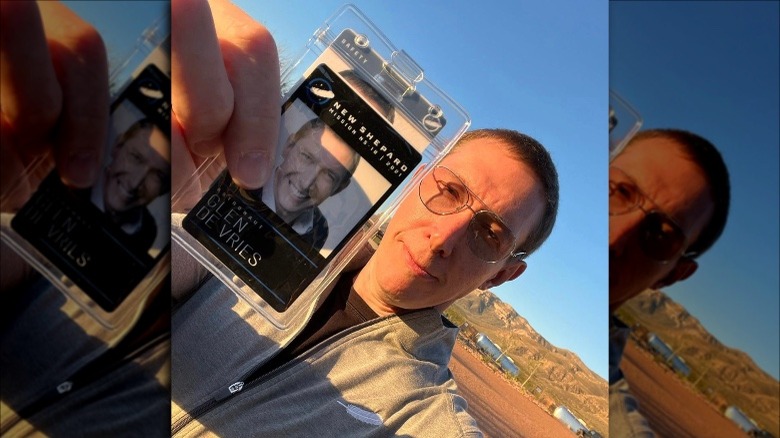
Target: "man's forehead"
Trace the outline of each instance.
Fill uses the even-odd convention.
[[[125,145],[132,149],[150,156],[158,156],[167,162],[170,162],[170,142],[168,138],[160,129],[155,126],[150,126],[138,130],[130,137],[125,141]]]
[[[516,235],[527,235],[530,231],[530,227],[537,223],[544,211],[544,191],[542,185],[531,168],[514,155],[503,141],[492,139],[474,139],[460,145],[451,153],[442,160],[442,164],[448,167],[461,177],[468,187],[508,224]]]
[[[347,167],[347,165],[355,153],[352,148],[345,143],[336,133],[329,128],[323,126],[323,129],[318,129],[312,130],[298,142],[304,149],[311,153],[315,153],[319,157],[326,163],[335,164],[339,164],[343,167]]]
[[[680,146],[668,139],[662,138],[650,138],[640,140],[626,148],[621,154],[616,157],[612,164],[627,173],[638,185],[641,190],[655,201],[657,196],[659,202],[671,197],[672,202],[682,197],[691,198],[696,196],[701,189],[700,184],[685,184],[693,175],[703,182],[704,176],[698,166],[689,159]]]
[[[661,209],[672,217],[686,232],[689,238],[695,238],[711,216],[713,209],[708,183],[702,169],[690,159],[681,146],[671,139],[659,137],[638,140],[630,145],[613,161],[613,165],[627,173],[636,183],[640,190]]]
[[[491,186],[505,186],[518,177],[538,183],[536,176],[530,168],[516,157],[502,141],[491,139],[474,139],[460,145],[442,159],[442,164],[447,166],[457,173],[468,185],[470,182],[487,184]]]

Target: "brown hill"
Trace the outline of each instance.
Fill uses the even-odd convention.
[[[750,356],[740,350],[727,347],[704,328],[699,321],[682,306],[674,301],[661,291],[648,290],[626,303],[621,309],[620,316],[627,323],[635,326],[635,334],[640,338],[648,332],[656,333],[690,366],[691,373],[687,380],[693,390],[700,392],[722,412],[730,405],[736,405],[763,428],[776,436],[780,436],[780,383],[756,365]],[[637,340],[643,346],[643,339]]]
[[[591,428],[606,436],[608,431],[608,389],[606,381],[588,368],[575,353],[554,346],[532,328],[528,322],[511,307],[488,290],[477,290],[457,301],[448,311],[448,316],[460,325],[465,321],[475,330],[486,334],[507,353],[521,370],[519,376],[515,379],[518,389],[529,391],[552,413],[556,406],[565,405]]]

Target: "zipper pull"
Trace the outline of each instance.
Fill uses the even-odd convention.
[[[73,387],[73,383],[70,381],[66,381],[59,384],[56,388],[58,394],[63,394],[70,391]]]
[[[238,381],[229,386],[228,389],[231,394],[233,394],[242,390],[244,385],[244,381]]]
[[[227,387],[227,391],[220,391],[219,396],[214,400],[219,402],[239,392],[243,389],[244,385],[244,381],[237,381]]]

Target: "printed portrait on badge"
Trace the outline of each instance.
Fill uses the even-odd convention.
[[[282,106],[282,123],[271,176],[263,187],[251,190],[237,187],[225,170],[183,221],[183,227],[277,311],[284,311],[386,199],[420,161],[422,156],[391,126],[395,108],[366,81],[353,71],[336,72],[322,63],[305,79]]]

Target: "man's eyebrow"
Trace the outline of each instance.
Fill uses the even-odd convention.
[[[463,183],[469,194],[470,198],[476,198],[482,205],[486,209],[493,213],[507,228],[516,240],[518,236],[515,236],[515,232],[509,225],[509,223],[506,218],[499,214],[495,211],[494,207],[484,201],[481,196],[472,189],[474,182],[472,181],[468,181],[467,178],[468,173],[465,174],[457,173],[453,170],[452,172],[459,177],[461,182]]]

